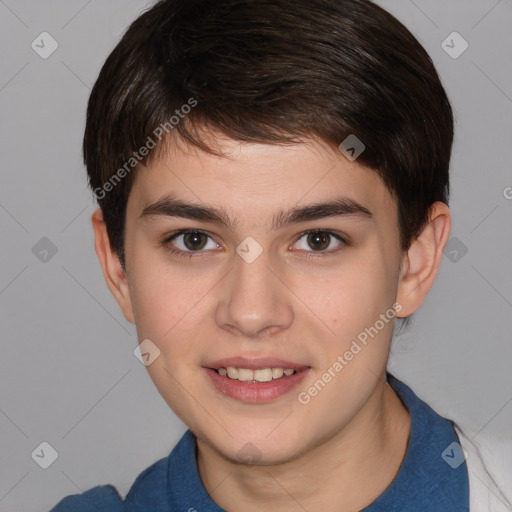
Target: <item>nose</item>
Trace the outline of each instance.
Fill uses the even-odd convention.
[[[256,260],[249,263],[237,255],[234,262],[234,266],[224,282],[220,299],[215,312],[216,322],[219,327],[248,338],[255,338],[270,334],[274,334],[283,329],[289,328],[293,321],[294,314],[291,302],[291,293],[283,283],[283,276],[270,267],[268,254],[264,251]]]

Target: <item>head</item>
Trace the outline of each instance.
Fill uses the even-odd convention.
[[[448,172],[453,135],[451,106],[429,56],[408,30],[391,15],[370,1],[284,0],[164,0],[145,12],[131,25],[104,65],[89,100],[83,150],[90,183],[101,208],[93,215],[97,251],[107,283],[127,319],[136,324],[139,340],[150,339],[161,354],[147,369],[165,400],[194,432],[228,458],[236,459],[247,442],[260,447],[263,463],[290,460],[347,426],[371,400],[386,366],[395,318],[410,316],[419,307],[433,284],[450,230]],[[236,357],[248,359],[232,365],[269,358],[292,364],[301,371],[301,381],[289,393],[258,403],[242,401],[217,390],[209,369]],[[275,432],[273,427],[293,408],[294,412]]]

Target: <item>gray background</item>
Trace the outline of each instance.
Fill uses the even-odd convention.
[[[2,232],[2,263],[0,271],[0,297],[2,336],[0,364],[0,511],[47,511],[63,496],[110,482],[124,495],[137,475],[157,459],[166,456],[185,429],[159,396],[141,363],[132,355],[137,343],[134,327],[125,321],[104,282],[94,250],[90,216],[95,206],[86,181],[80,153],[86,102],[101,65],[130,22],[149,4],[143,1],[53,0],[44,2],[0,0],[0,51],[2,64],[0,77],[1,159],[0,220]],[[452,165],[453,238],[434,289],[406,332],[395,339],[389,368],[439,411],[465,427],[474,440],[484,437],[501,441],[501,453],[512,460],[512,343],[512,234],[512,181],[512,0],[477,0],[383,0],[378,2],[404,22],[431,54],[446,87],[456,115],[456,137]],[[60,46],[51,56],[44,60],[30,46],[42,31],[48,31]],[[45,440],[60,454],[48,469],[41,468],[30,455]],[[470,44],[467,50],[455,60],[440,45],[455,30]],[[33,248],[45,236],[58,250],[45,256]]]

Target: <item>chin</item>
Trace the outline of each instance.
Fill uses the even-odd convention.
[[[301,435],[298,440],[290,436],[288,431],[284,431],[279,435],[271,435],[267,438],[261,436],[258,429],[258,434],[229,438],[223,437],[222,441],[218,444],[215,440],[205,441],[209,444],[223,457],[233,463],[248,465],[268,466],[284,464],[293,460],[301,456],[308,449]]]

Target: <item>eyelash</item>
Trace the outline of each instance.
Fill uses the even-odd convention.
[[[199,233],[211,238],[212,238],[207,232],[197,229],[186,229],[174,233],[166,237],[162,242],[162,243],[167,251],[176,256],[188,259],[195,257],[202,257],[206,251],[201,250],[197,251],[185,251],[172,249],[167,245],[176,238],[187,233]],[[342,243],[344,247],[350,245],[347,240],[338,234],[327,230],[318,229],[314,229],[303,232],[298,236],[297,241],[309,234],[314,233],[324,233],[333,237]],[[328,251],[306,251],[305,256],[307,259],[322,257],[325,255],[329,255],[340,250],[341,248]]]

